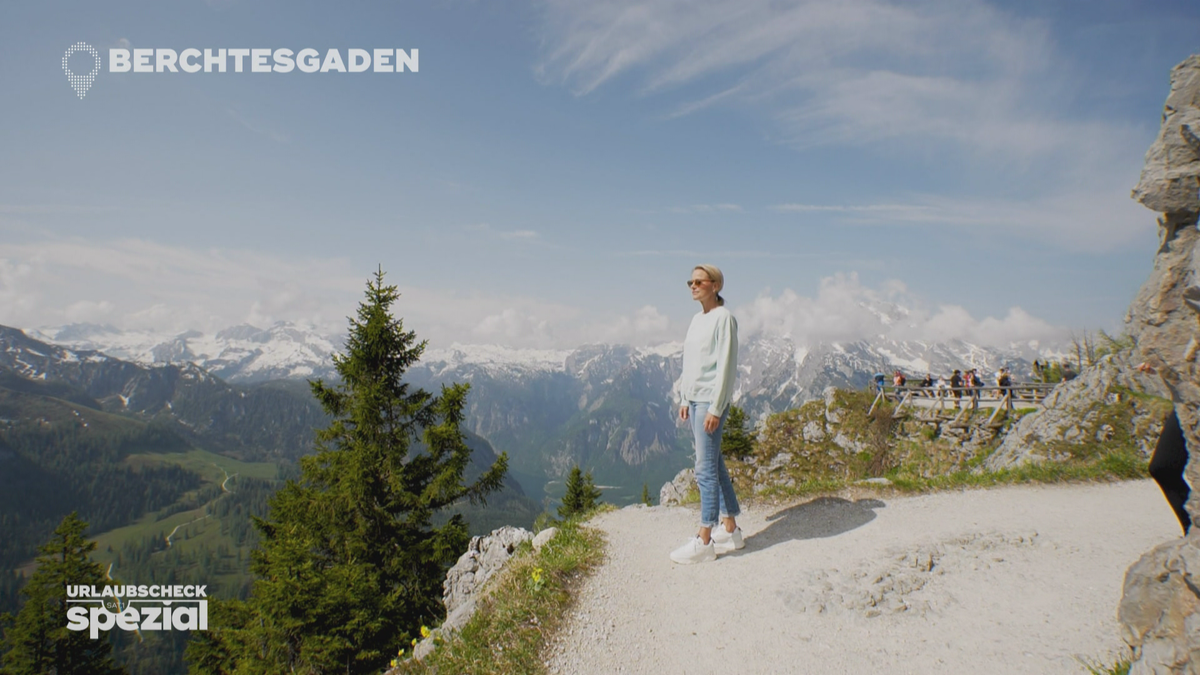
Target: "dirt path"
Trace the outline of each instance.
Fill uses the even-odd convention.
[[[667,554],[693,531],[699,518],[697,508],[632,507],[598,517],[593,523],[607,532],[610,558],[588,583],[561,639],[552,647],[549,668],[552,673],[1073,673],[1085,672],[1078,658],[1111,662],[1125,650],[1115,617],[1125,569],[1153,544],[1181,535],[1173,513],[1152,481],[1099,485],[1001,488],[881,499],[866,496],[807,500],[787,507],[746,509],[739,521],[746,535],[746,548],[701,565],[681,566],[671,563]]]

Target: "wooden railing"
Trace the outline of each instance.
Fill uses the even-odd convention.
[[[987,424],[993,424],[1001,411],[1011,413],[1019,402],[1041,407],[1044,400],[1058,383],[1021,383],[1006,386],[954,387],[943,388],[908,385],[901,387],[884,387],[878,390],[868,414],[872,414],[881,402],[886,399],[898,401],[892,417],[900,417],[905,407],[920,407],[933,410],[928,416],[932,422],[939,412],[951,406],[960,411],[955,419],[983,407],[996,407]]]

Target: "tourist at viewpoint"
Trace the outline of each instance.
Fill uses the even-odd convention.
[[[694,300],[700,303],[702,309],[692,319],[685,340],[679,396],[679,418],[691,422],[695,443],[695,478],[700,496],[700,527],[697,535],[669,555],[675,563],[685,564],[713,561],[718,552],[727,552],[744,547],[742,534],[735,521],[740,509],[720,448],[723,426],[729,410],[737,366],[737,323],[720,296],[724,281],[722,272],[713,265],[697,265],[687,283]],[[717,527],[719,516],[722,527]]]

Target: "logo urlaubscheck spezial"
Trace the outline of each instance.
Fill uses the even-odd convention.
[[[100,56],[95,48],[85,42],[77,42],[66,50],[63,59],[63,68],[70,84],[80,99],[84,97],[98,74],[101,65]],[[76,74],[71,71],[69,65],[69,59],[75,52],[87,52],[94,58],[94,64],[92,70],[85,75]]]
[[[208,615],[206,586],[189,586],[125,585],[96,587],[79,585],[67,585],[66,590],[68,608],[66,613],[68,621],[66,628],[71,631],[87,631],[91,639],[98,639],[100,632],[117,628],[124,631],[203,631],[208,629]]]

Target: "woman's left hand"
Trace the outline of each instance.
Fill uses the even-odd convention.
[[[704,422],[704,432],[710,434],[716,431],[720,423],[720,418],[711,414],[706,414]]]

